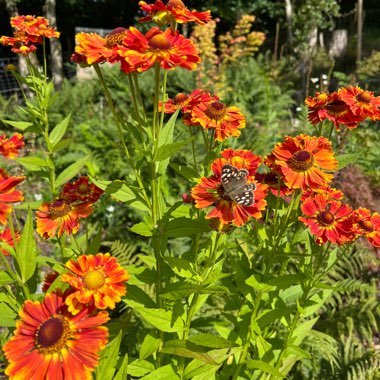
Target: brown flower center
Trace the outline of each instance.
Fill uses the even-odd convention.
[[[339,116],[340,115],[344,114],[347,110],[347,106],[346,103],[340,100],[334,100],[334,101],[327,105],[326,108],[326,109],[330,114]]]
[[[178,93],[174,98],[174,103],[176,104],[180,104],[184,102],[188,99],[189,96],[186,94],[182,93]]]
[[[113,46],[117,45],[121,45],[123,40],[125,36],[126,29],[122,27],[115,28],[117,29],[112,30],[110,34],[106,36],[105,41],[106,39],[106,46],[111,49]]]
[[[70,327],[69,323],[66,318],[62,316],[54,317],[47,320],[40,325],[36,333],[35,339],[35,343],[40,352],[44,354],[51,354],[60,351],[64,347],[66,342],[70,336]]]
[[[363,103],[371,103],[371,95],[368,91],[364,91],[362,92],[356,96],[356,100]]]
[[[105,282],[105,277],[101,272],[97,270],[92,270],[94,271],[90,271],[83,277],[83,282],[87,289],[91,289],[92,290],[97,289],[103,286]]]
[[[212,102],[212,103],[208,105],[207,109],[205,110],[205,114],[211,119],[218,121],[224,118],[224,115],[225,117],[227,107],[222,103],[220,102]]]
[[[364,230],[368,232],[372,232],[373,230],[373,226],[371,222],[372,221],[366,220],[362,220],[358,222],[358,225]]]
[[[318,220],[322,226],[329,226],[333,224],[335,219],[334,215],[330,212],[325,210],[326,211],[322,211],[318,216]]]
[[[86,194],[89,192],[89,188],[88,185],[84,184],[81,184],[78,188],[78,192],[81,194]]]
[[[157,34],[150,38],[148,44],[152,49],[159,50],[169,50],[172,46],[170,41],[162,32],[161,34]]]
[[[289,166],[295,171],[299,172],[303,172],[308,170],[313,166],[314,160],[314,156],[311,152],[304,150],[297,152],[293,154],[292,158],[290,160]]]
[[[184,3],[180,0],[169,0],[167,4],[167,6],[178,7],[185,8],[185,7]]]
[[[63,217],[70,213],[71,211],[71,207],[69,203],[62,199],[58,199],[56,200],[50,204],[49,210],[50,216],[53,220],[59,218]]]

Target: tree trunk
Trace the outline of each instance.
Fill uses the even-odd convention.
[[[18,16],[18,11],[17,4],[15,0],[5,0],[6,7],[9,15],[10,17],[14,17]],[[20,75],[24,76],[28,74],[27,64],[25,58],[20,54],[17,55],[18,59],[18,66]]]
[[[287,38],[289,46],[292,47],[293,43],[293,34],[292,30],[293,14],[293,7],[291,1],[292,0],[285,0],[285,9],[287,25]]]
[[[62,49],[61,44],[58,38],[51,38],[50,41],[51,66],[54,84],[57,89],[61,88],[63,80],[63,70]],[[44,12],[46,17],[49,21],[51,26],[56,27],[56,0],[45,0]]]
[[[357,55],[356,59],[358,65],[361,60],[362,56],[362,41],[363,21],[363,0],[358,0],[357,5],[357,51]]]

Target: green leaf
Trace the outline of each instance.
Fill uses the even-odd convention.
[[[234,343],[224,338],[212,334],[204,333],[205,334],[200,334],[191,336],[188,340],[193,343],[194,343],[199,346],[201,346],[218,349],[227,348],[231,348],[237,346]]]
[[[195,274],[192,263],[186,259],[170,257],[169,256],[165,256],[164,258],[163,256],[164,261],[168,264],[175,274],[179,276],[180,277],[192,279],[195,277]]]
[[[301,324],[296,327],[293,334],[294,338],[292,344],[296,346],[299,346],[302,342],[305,337],[312,329],[314,325],[317,321],[319,318],[319,316],[311,320],[309,320]]]
[[[85,157],[78,160],[72,164],[62,172],[60,173],[56,179],[55,184],[55,185],[57,189],[60,185],[61,186],[69,181],[79,173],[82,168],[86,163],[89,159],[89,155],[85,156]]]
[[[203,290],[203,293],[209,293],[205,289],[207,285],[200,285],[188,283],[181,281],[170,284],[166,285],[161,294],[161,297],[171,300],[176,300],[181,299],[190,295],[194,293],[201,293]]]
[[[363,152],[358,153],[346,154],[345,154],[337,156],[336,158],[338,161],[338,170],[340,170],[347,166],[348,165],[355,163],[363,154]]]
[[[165,343],[165,344],[161,351],[168,354],[184,357],[190,358],[197,359],[208,364],[218,365],[218,363],[209,355],[205,352],[203,348],[191,342],[183,340],[173,340]]]
[[[9,305],[6,301],[5,303],[3,299],[4,298],[6,297],[1,297],[0,304],[0,326],[3,327],[14,327],[16,326],[17,314]]]
[[[166,365],[159,368],[147,375],[140,379],[141,380],[178,380],[180,379],[179,375],[177,375],[175,370],[174,369],[171,365]]]
[[[270,284],[260,283],[253,274],[245,281],[246,284],[250,286],[254,289],[258,291],[264,292],[268,292],[274,290],[275,290],[275,286],[269,285]]]
[[[89,254],[97,254],[99,251],[102,239],[102,232],[104,232],[100,229],[97,234],[93,237],[92,238],[90,243],[87,248],[86,253]]]
[[[53,148],[53,151],[56,146],[61,140],[65,133],[70,121],[71,117],[71,112],[67,117],[56,126],[51,132],[49,136],[49,139],[51,144]]]
[[[138,190],[128,186],[124,181],[118,180],[114,181],[110,181],[98,180],[92,177],[91,176],[91,181],[97,186],[113,197],[116,200],[127,204],[141,211],[149,212],[150,208],[146,204],[144,200],[140,195]]]
[[[207,380],[214,379],[213,376],[220,367],[225,360],[231,355],[233,355],[233,350],[223,349],[219,349],[217,350],[213,350],[208,352],[209,356],[211,356],[216,362],[221,364],[216,365],[208,364],[196,359],[192,360],[185,369],[183,376],[184,380]]]
[[[155,332],[152,331],[146,335],[142,344],[140,350],[139,356],[140,360],[144,360],[158,350],[160,346],[161,340],[157,335]]]
[[[172,312],[168,310],[162,309],[144,308],[139,304],[134,302],[128,301],[128,305],[129,304],[136,309],[135,310],[139,315],[153,326],[161,331],[168,332],[176,332],[183,331],[185,327],[183,320],[179,318],[174,322],[172,322]]]
[[[32,171],[39,171],[42,169],[40,168],[48,167],[47,161],[43,159],[38,157],[26,156],[28,157],[24,157],[16,158],[15,161],[16,161],[25,167],[27,170]]]
[[[152,225],[145,222],[140,222],[129,228],[130,231],[142,236],[147,237],[153,236],[152,235],[152,230],[153,226]]]
[[[158,149],[156,154],[154,158],[154,161],[163,161],[168,158],[172,155],[177,152],[184,146],[188,144],[192,139],[192,138],[189,139],[170,144],[167,144],[162,146]]]
[[[149,362],[144,360],[133,359],[128,362],[128,369],[127,371],[128,375],[135,377],[140,377],[145,375],[153,371],[154,371],[155,368],[153,364]]]
[[[34,235],[33,220],[32,213],[29,208],[27,217],[23,231],[18,245],[16,249],[16,260],[19,267],[20,271],[21,278],[24,283],[31,278],[35,270],[37,262],[37,247]]]
[[[129,355],[125,354],[124,358],[120,367],[116,375],[113,380],[123,380],[127,379],[128,369],[128,356]]]
[[[158,146],[161,147],[165,145],[169,144],[173,142],[173,134],[176,121],[180,110],[178,109],[170,118],[169,120],[164,127],[161,132],[159,138]]]
[[[13,207],[17,210],[27,210],[30,208],[31,210],[35,210],[39,208],[43,202],[44,201],[36,201],[34,202],[24,202],[18,205],[17,205]]]
[[[277,377],[275,378],[281,379],[285,377],[284,375],[283,375],[271,365],[263,361],[257,360],[251,360],[247,362],[247,368],[252,369],[258,369],[266,373],[268,373]]]
[[[96,378],[100,380],[112,380],[115,372],[118,359],[120,345],[122,337],[122,331],[120,331],[116,337],[111,341],[101,353],[101,359],[99,365],[96,369]]]
[[[194,181],[199,178],[199,174],[194,170],[190,168],[186,165],[182,165],[171,162],[169,165],[171,168],[186,179],[190,181]]]
[[[1,286],[13,283],[14,281],[9,275],[8,273],[2,270],[0,270],[0,286]],[[1,252],[0,254],[2,254]]]
[[[306,276],[301,273],[297,274],[291,274],[274,277],[268,280],[268,284],[271,285],[276,286],[278,290],[279,289],[285,289],[294,284],[300,283],[305,277]]]
[[[164,237],[187,237],[194,234],[208,232],[210,231],[210,226],[209,228],[208,222],[197,220],[193,220],[188,218],[182,217],[184,218],[179,218],[171,220],[165,227],[163,234]]]
[[[128,287],[126,298],[123,300],[129,303],[129,301],[133,301],[140,304],[142,306],[140,307],[154,308],[157,306],[156,304],[148,294],[139,286],[137,286],[129,284]]]
[[[23,130],[27,129],[27,128],[32,126],[33,124],[33,123],[22,121],[13,121],[1,119],[1,123],[2,122],[6,124],[10,125],[18,129]]]

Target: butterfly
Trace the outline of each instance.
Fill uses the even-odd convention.
[[[227,196],[237,203],[243,206],[252,206],[254,203],[254,192],[256,189],[256,185],[253,183],[247,183],[247,179],[248,171],[245,169],[240,169],[228,164],[226,164],[222,167],[221,180],[223,186],[224,192]]]

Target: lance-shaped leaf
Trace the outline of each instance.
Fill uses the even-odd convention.
[[[69,124],[71,117],[71,112],[67,117],[54,128],[51,132],[49,136],[49,140],[53,149],[53,151],[56,146],[61,140],[65,133]]]
[[[89,159],[89,155],[88,155],[83,158],[78,160],[72,164],[62,172],[60,173],[56,179],[55,184],[57,188],[61,186],[69,181],[79,173],[82,168],[86,163]]]
[[[24,284],[31,278],[35,270],[37,262],[37,248],[36,241],[34,235],[33,222],[32,213],[29,208],[28,214],[22,234],[18,245],[16,249],[16,261],[18,265],[20,272],[21,278]]]

